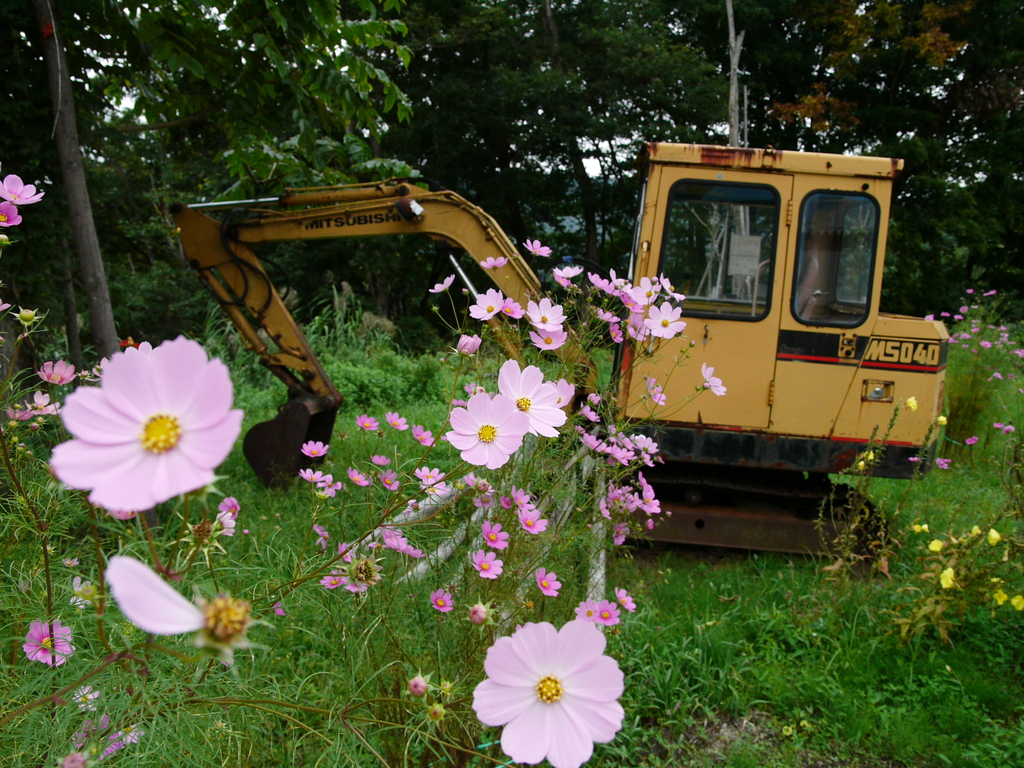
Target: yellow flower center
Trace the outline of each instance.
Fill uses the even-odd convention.
[[[536,691],[538,699],[548,704],[552,704],[558,702],[562,697],[564,693],[564,689],[559,679],[551,675],[547,675],[540,680],[536,687]]]
[[[548,588],[550,586],[548,581],[547,580],[543,580],[542,579],[541,584],[544,588]]]
[[[218,640],[224,642],[229,641],[243,633],[248,624],[251,607],[249,603],[238,599],[225,596],[218,596],[207,605],[204,611],[206,630]]]
[[[446,603],[444,599],[438,599],[435,604],[439,607],[443,607],[447,604]]]
[[[487,312],[493,312],[496,310],[495,309],[494,305],[488,305],[487,308]]]
[[[51,637],[47,636],[42,639],[40,643],[42,647],[48,650],[53,650],[54,646],[53,641]]]
[[[5,222],[9,219],[8,218],[5,214],[1,213],[0,214],[0,222]]]
[[[487,562],[481,562],[480,565],[481,570],[489,570],[490,566],[491,565]]]
[[[531,527],[534,525],[534,521],[532,519],[528,519],[524,522],[526,526]]]
[[[661,322],[662,327],[668,327],[670,324],[668,320],[664,318]]]
[[[553,339],[551,337],[547,337],[544,339],[544,343],[549,345],[553,343]]]
[[[169,414],[157,414],[152,416],[144,423],[140,439],[145,450],[152,453],[161,454],[177,446],[180,439],[182,430],[177,418]]]
[[[609,619],[610,617],[610,612],[608,611],[603,611],[600,616],[604,619]]]
[[[497,435],[497,431],[495,427],[491,425],[482,425],[478,431],[478,439],[482,442],[489,443],[493,442]]]
[[[531,399],[526,397],[522,397],[516,400],[516,404],[518,409],[523,412],[528,412],[532,404]]]
[[[548,321],[548,320],[547,316],[541,316],[541,322],[543,323],[547,323]]]
[[[496,541],[498,537],[497,536],[497,535],[493,533],[489,533],[491,534],[488,534],[488,539],[491,541]]]
[[[587,610],[586,613],[586,615],[588,618],[593,616],[594,614],[593,610]]]

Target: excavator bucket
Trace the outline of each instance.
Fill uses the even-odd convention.
[[[290,398],[274,419],[254,425],[248,432],[243,441],[243,453],[257,476],[264,485],[271,488],[285,487],[293,482],[299,469],[310,466],[314,460],[302,453],[301,446],[308,441],[330,442],[338,406],[335,398],[331,396],[317,396],[303,393]]]

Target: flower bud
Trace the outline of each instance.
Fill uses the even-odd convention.
[[[457,351],[460,355],[468,357],[474,355],[478,349],[481,343],[481,338],[477,335],[470,336],[466,335],[462,335],[457,345]]]
[[[444,718],[446,711],[442,705],[438,703],[434,703],[427,711],[427,718],[433,722],[439,722]]]
[[[21,308],[17,317],[20,323],[26,328],[30,327],[35,322],[37,318],[35,310]]]
[[[470,620],[473,624],[480,625],[487,623],[490,618],[490,609],[488,606],[478,602],[470,608],[469,617]]]
[[[423,677],[418,675],[409,680],[407,687],[411,696],[420,697],[426,694],[429,686],[427,680]]]
[[[81,752],[75,752],[64,757],[60,764],[61,768],[87,768],[88,764],[87,756]]]

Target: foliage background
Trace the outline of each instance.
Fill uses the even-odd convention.
[[[637,194],[633,161],[641,141],[725,142],[729,43],[724,2],[717,0],[500,0],[263,3],[188,0],[152,5],[95,0],[68,0],[57,7],[76,92],[79,128],[120,335],[154,341],[201,329],[208,303],[192,286],[167,212],[171,202],[276,194],[286,187],[416,174],[456,190],[493,214],[515,241],[540,236],[562,255],[586,256],[612,268],[624,263]],[[736,29],[746,31],[740,63],[751,146],[903,157],[907,167],[896,187],[883,309],[920,315],[953,305],[966,286],[1000,287],[1019,315],[1024,192],[1021,98],[1024,69],[1024,12],[1009,0],[825,2],[736,0]],[[49,193],[46,226],[37,226],[5,258],[5,299],[80,317],[76,332],[88,343],[88,320],[62,290],[75,273],[55,151],[47,86],[29,0],[15,0],[0,7],[0,153],[5,169],[42,185]],[[421,243],[379,240],[278,248],[274,255],[294,288],[299,320],[311,319],[334,292],[348,290],[362,307],[400,324],[400,342],[422,350],[441,328],[427,312],[427,289],[446,268],[446,256]],[[76,278],[76,306],[85,306]]]

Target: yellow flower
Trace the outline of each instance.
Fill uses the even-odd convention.
[[[929,543],[928,548],[929,550],[936,553],[940,552],[943,548],[944,542],[938,539],[934,539]]]
[[[918,408],[918,403],[915,396],[910,396],[906,401],[906,406],[912,411],[916,411]]]
[[[1018,611],[1024,610],[1024,596],[1018,594],[1013,597],[1010,602],[1013,607]]]
[[[955,584],[955,576],[953,568],[947,568],[940,573],[940,584],[943,589],[951,589]]]
[[[971,528],[970,534],[971,536],[975,536],[981,534],[981,530],[979,526],[975,525]]]
[[[782,732],[784,736],[788,737],[793,735],[795,729],[791,726],[787,725],[782,727]]]
[[[912,530],[916,533],[925,532],[929,532],[929,526],[926,524],[912,524]]]
[[[999,606],[1005,603],[1008,598],[1008,596],[1002,589],[998,589],[992,596]]]
[[[863,471],[866,467],[866,465],[864,461],[859,461],[857,464],[857,469],[861,471]]]
[[[1002,537],[1000,533],[994,529],[990,529],[987,536],[988,543],[992,546],[996,546],[1002,539]]]
[[[948,423],[947,418],[946,416],[942,415],[940,415],[937,420],[938,425],[943,426],[944,426]]]

